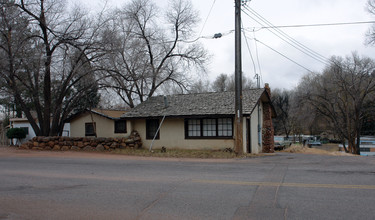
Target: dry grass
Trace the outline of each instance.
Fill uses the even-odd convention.
[[[233,152],[229,152],[222,150],[196,150],[174,149],[166,149],[166,152],[163,152],[159,149],[154,149],[152,153],[147,149],[116,149],[108,154],[113,154],[133,156],[147,157],[170,158],[186,158],[209,159],[228,159],[256,157],[271,156],[276,154],[246,154],[238,155]],[[325,145],[317,147],[309,148],[306,146],[299,145],[294,143],[292,146],[280,152],[307,154],[331,155],[340,156],[352,156],[354,155],[343,152],[338,151],[338,145]],[[14,148],[5,147],[0,149],[3,151],[10,151]]]
[[[166,149],[166,152],[161,152],[161,150],[160,149],[156,149],[151,152],[147,149],[117,149],[111,153],[118,154],[120,154],[132,156],[155,157],[178,158],[209,158],[213,159],[218,158],[216,159],[236,158],[237,156],[235,153],[231,152],[226,152],[223,150],[194,150],[172,149]]]
[[[123,149],[117,149],[113,151],[107,152],[102,152],[68,151],[46,151],[24,150],[19,150],[18,147],[12,146],[0,146],[0,153],[24,153],[31,154],[29,153],[46,154],[54,154],[58,153],[71,154],[77,154],[81,153],[87,155],[106,155],[119,155],[136,156],[148,158],[154,157],[159,158],[170,158],[205,159],[234,159],[239,158],[260,157],[268,155],[275,155],[273,154],[244,154],[238,155],[233,152],[229,152],[223,149],[219,150],[209,150],[207,149],[203,150],[171,149],[166,148],[166,152],[161,152],[161,149],[154,149],[152,153],[147,149],[129,149],[131,148]]]
[[[351,154],[339,151],[338,150],[338,146],[336,145],[326,145],[315,147],[310,148],[306,146],[294,144],[290,147],[282,151],[283,152],[295,153],[308,154],[330,155],[341,156],[354,156]]]

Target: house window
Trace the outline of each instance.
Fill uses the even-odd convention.
[[[95,136],[96,124],[95,122],[91,122],[89,123],[85,123],[85,136]]]
[[[186,119],[185,122],[185,137],[188,138],[194,139],[195,138],[205,139],[210,138],[208,139],[215,138],[224,138],[224,139],[233,137],[233,119],[231,118],[207,118],[203,119]]]
[[[115,123],[115,133],[127,133],[127,129],[126,120],[116,120]]]
[[[216,129],[216,119],[203,119],[203,136],[206,137],[212,137],[217,136]]]
[[[199,118],[198,120],[196,119],[192,119],[188,120],[188,136],[191,137],[200,137],[201,135],[201,126],[200,126],[201,124]]]
[[[219,118],[218,121],[218,136],[233,136],[232,129],[232,119],[228,118]]]
[[[146,139],[153,139],[159,127],[159,120],[157,119],[149,119],[151,120],[146,120]],[[154,139],[159,139],[160,133],[159,131]]]

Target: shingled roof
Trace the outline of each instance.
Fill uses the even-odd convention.
[[[218,93],[207,93],[187,94],[167,96],[168,105],[165,109],[164,96],[158,96],[152,97],[127,112],[120,117],[124,118],[146,118],[161,117],[165,115],[168,117],[179,117],[219,115],[234,115],[235,111],[234,109],[235,103],[235,92],[220,92]],[[243,91],[243,115],[250,115],[261,97],[266,97],[267,101],[269,98],[265,89],[252,89]]]

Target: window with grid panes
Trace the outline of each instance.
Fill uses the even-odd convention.
[[[233,119],[231,118],[207,118],[203,119],[186,119],[185,122],[185,132],[186,138],[222,138],[232,138],[233,136]]]
[[[200,137],[201,135],[201,124],[199,119],[192,119],[188,120],[188,136],[191,137]]]
[[[218,121],[218,136],[232,136],[232,119],[228,118],[219,118]]]
[[[217,136],[216,131],[216,119],[203,119],[203,136],[208,137],[212,137]]]

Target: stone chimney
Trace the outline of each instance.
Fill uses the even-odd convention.
[[[274,151],[274,130],[272,122],[272,107],[271,100],[268,100],[263,102],[263,121],[262,138],[263,150],[262,148],[263,153],[273,153]],[[271,98],[271,90],[268,83],[266,83],[264,87],[270,98]]]
[[[271,90],[268,83],[265,83],[265,87],[264,87],[269,96],[271,97]]]

